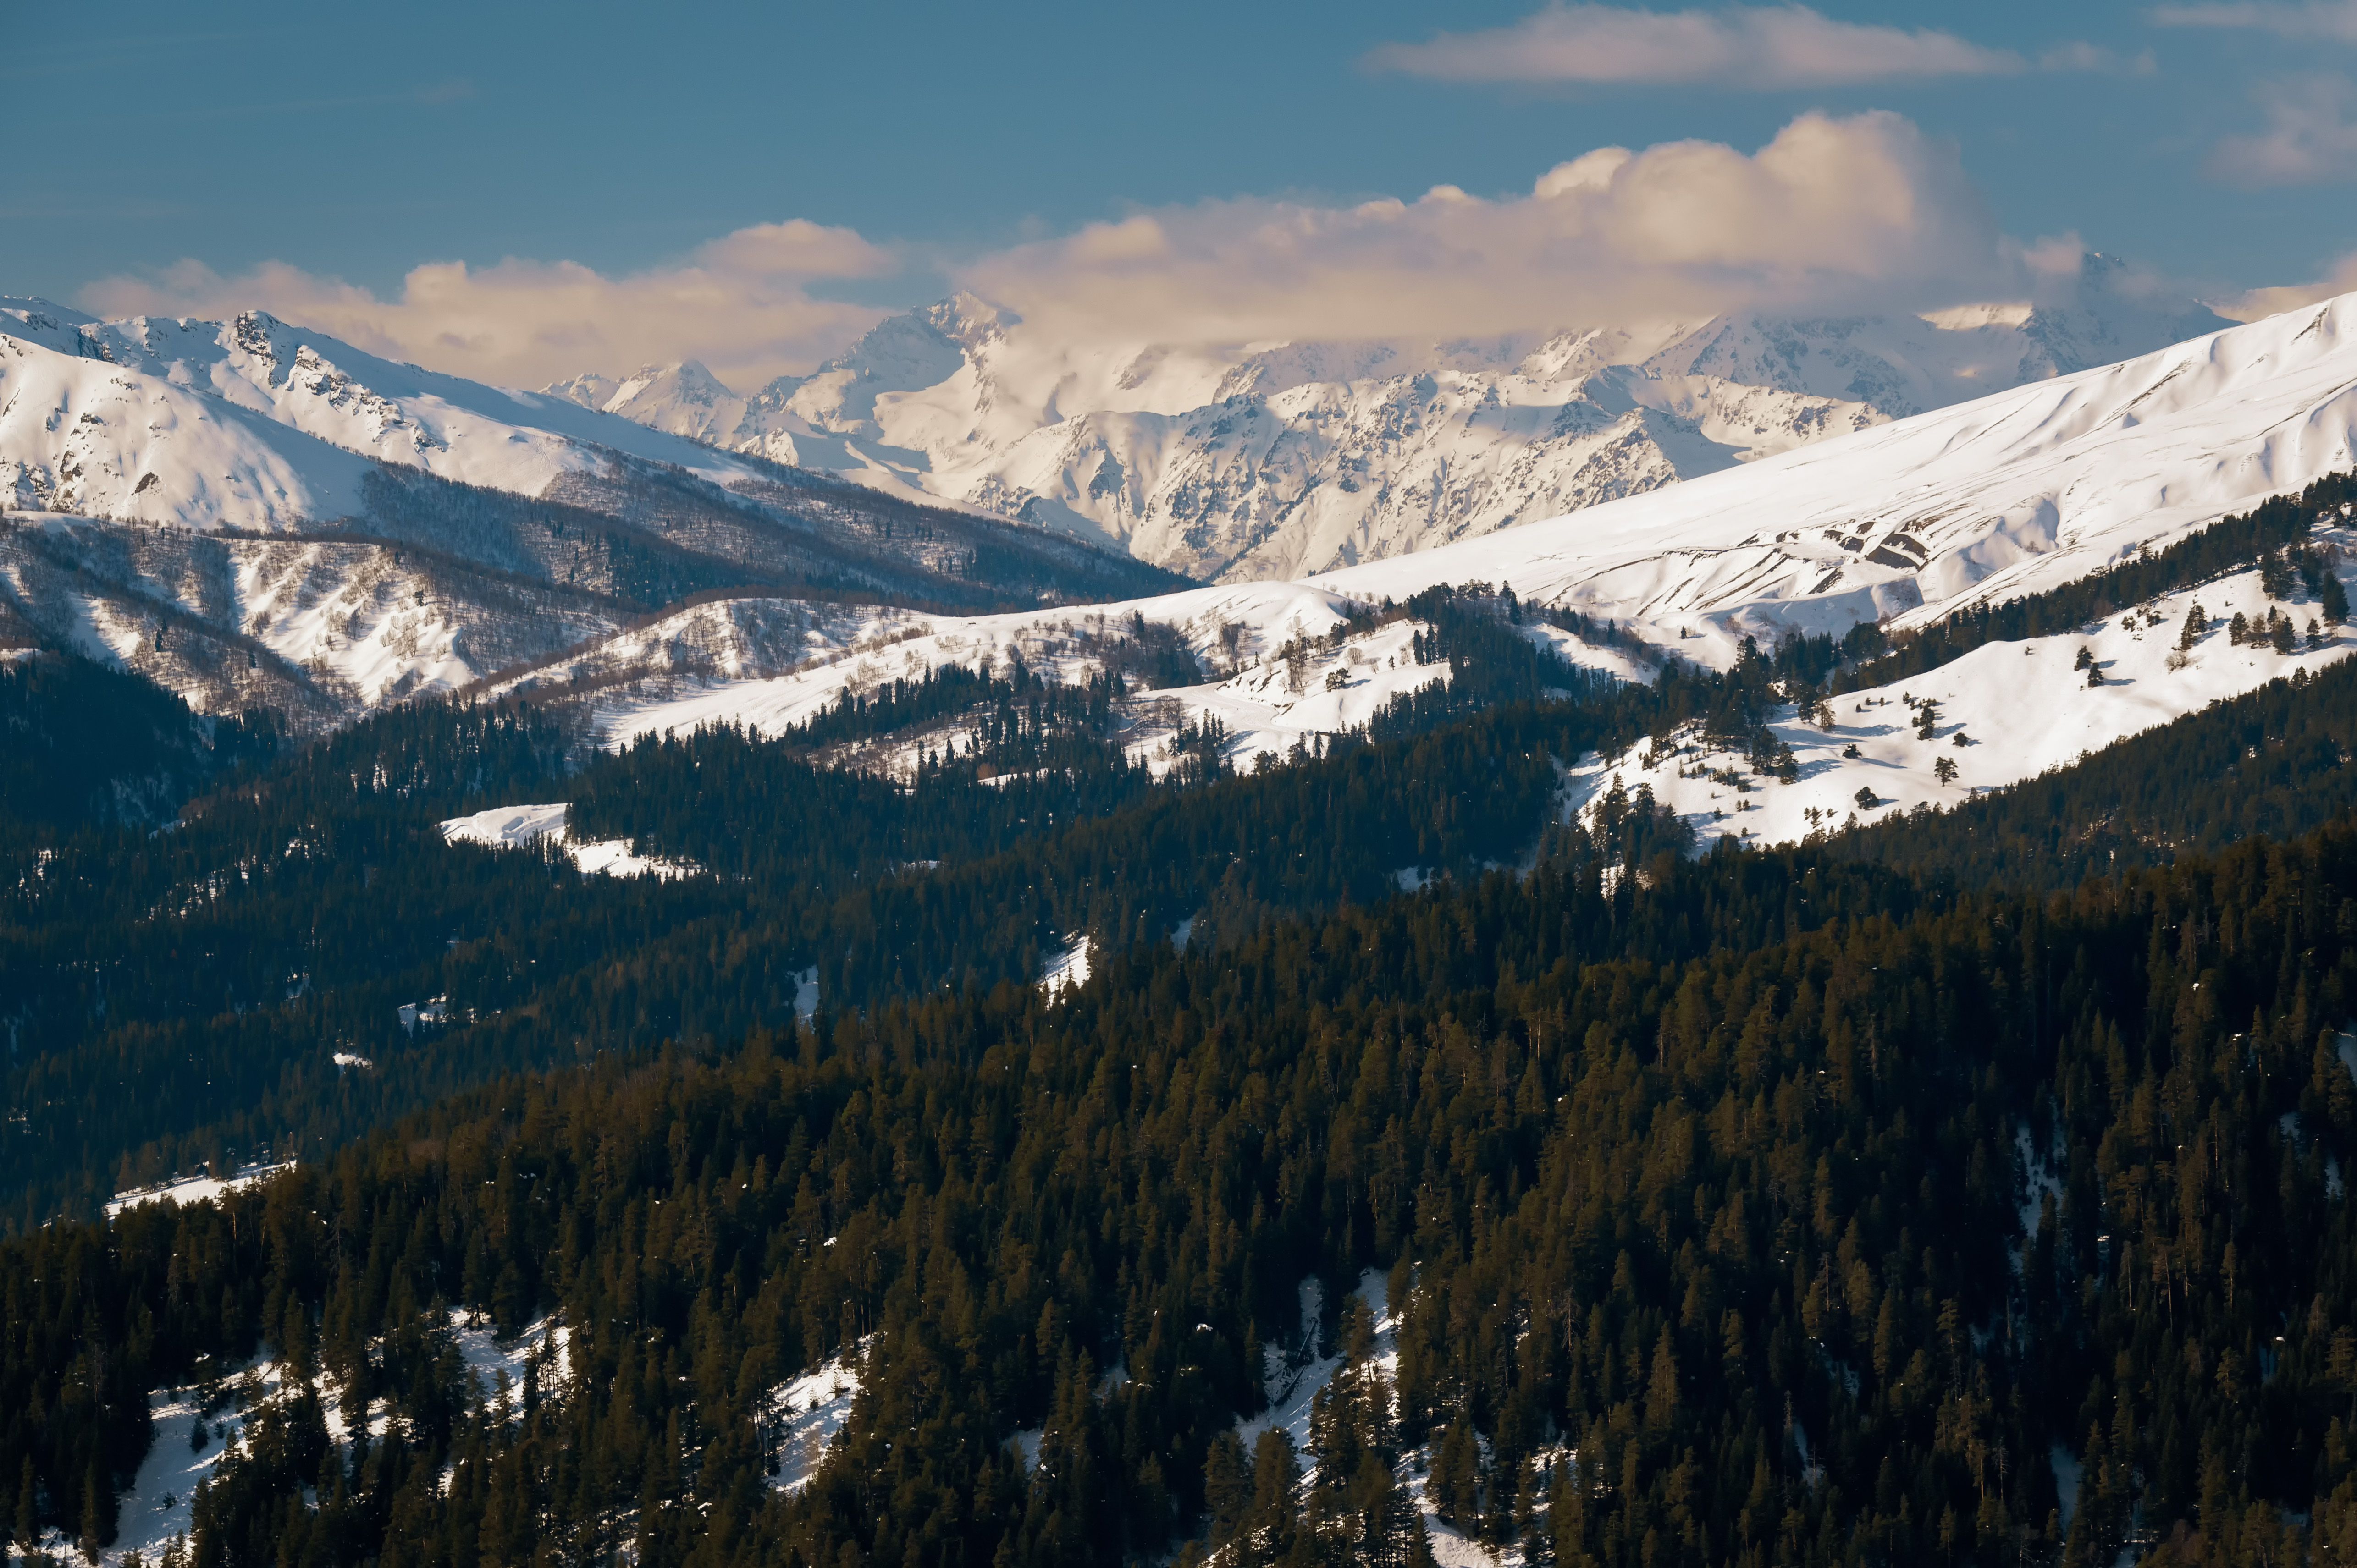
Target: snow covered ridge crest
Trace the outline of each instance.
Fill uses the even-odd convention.
[[[1897,630],[1927,625],[1972,604],[2008,600],[2053,588],[2357,464],[2357,294],[2131,359],[1902,420],[1558,519],[1312,578],[1309,585],[1361,600],[1403,597],[1434,583],[1483,581],[1512,586],[1523,599],[1612,619],[1688,657],[1725,668],[1748,633],[1770,643],[1786,630],[1839,633],[1864,620],[1887,620]]]

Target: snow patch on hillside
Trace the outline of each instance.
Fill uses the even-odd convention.
[[[866,1348],[864,1342],[856,1352],[832,1358],[772,1391],[760,1406],[765,1444],[776,1454],[779,1466],[770,1483],[775,1488],[790,1494],[801,1490],[815,1476],[834,1441],[845,1426],[861,1386],[860,1359]]]
[[[570,1327],[552,1313],[526,1326],[512,1338],[501,1338],[489,1316],[455,1306],[449,1310],[449,1326],[466,1369],[473,1402],[481,1403],[497,1400],[500,1377],[504,1376],[511,1392],[508,1413],[519,1414],[526,1363],[546,1345],[553,1351],[557,1377],[568,1364]]]
[[[1052,1002],[1068,989],[1075,990],[1086,984],[1091,975],[1093,938],[1084,933],[1049,957],[1038,983],[1043,995]]]
[[[110,1219],[140,1205],[152,1202],[180,1206],[213,1200],[246,1188],[295,1166],[296,1162],[291,1161],[248,1164],[229,1178],[198,1176],[181,1177],[149,1187],[128,1190],[113,1196],[104,1209]]]
[[[98,1558],[104,1568],[119,1568],[135,1552],[152,1568],[176,1536],[185,1537],[191,1529],[191,1499],[198,1486],[210,1477],[257,1409],[291,1394],[286,1365],[275,1359],[261,1358],[224,1368],[210,1383],[168,1387],[148,1396],[152,1439],[131,1487],[117,1498],[118,1540]],[[511,1391],[508,1416],[519,1414],[524,1363],[547,1346],[551,1392],[566,1379],[569,1330],[554,1315],[543,1316],[511,1340],[500,1339],[485,1319],[452,1307],[447,1324],[466,1369],[471,1404],[482,1405],[495,1400],[500,1373],[506,1373]],[[317,1385],[328,1437],[335,1445],[349,1444],[354,1434],[342,1412],[339,1390],[330,1379]],[[382,1437],[391,1418],[381,1403],[371,1410],[370,1436]],[[62,1559],[72,1551],[72,1543],[52,1530],[46,1548]],[[202,1448],[191,1442],[199,1422],[206,1427]]]
[[[694,875],[701,869],[686,863],[633,854],[627,840],[578,842],[569,839],[565,824],[569,805],[562,802],[494,808],[439,823],[446,843],[471,843],[493,848],[526,848],[553,838],[583,873],[623,876],[651,875],[668,880]]]

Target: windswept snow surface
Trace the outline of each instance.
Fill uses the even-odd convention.
[[[2227,625],[2236,612],[2259,621],[2270,607],[2255,569],[2170,595],[2061,636],[1988,644],[1933,671],[1831,700],[1835,727],[1825,732],[1789,707],[1769,725],[1794,752],[1800,777],[1792,785],[1750,774],[1740,790],[1724,775],[1749,773],[1742,757],[1704,746],[1691,732],[1648,768],[1651,741],[1609,758],[1589,757],[1572,772],[1566,789],[1571,808],[1589,813],[1616,777],[1631,793],[1642,785],[1694,823],[1704,844],[1730,835],[1754,844],[1797,841],[1811,832],[1929,805],[1949,807],[1983,789],[2017,782],[2304,668],[2312,674],[2347,656],[2357,640],[2347,627],[2329,633],[2322,648],[2309,649],[2305,632],[2319,611],[2303,595],[2277,605],[2302,635],[2289,655],[2264,644],[2233,645]],[[2212,626],[2172,670],[2181,627],[2197,601]],[[2342,580],[2357,583],[2357,533],[2334,529],[2328,537],[2343,559]],[[1937,704],[1932,736],[1921,739],[1914,704],[1929,699]],[[2104,683],[2091,688],[2077,662],[2082,649],[2089,650]],[[1957,768],[1952,784],[1938,779],[1934,765],[1944,757]],[[1880,803],[1863,808],[1855,798],[1863,788]]]
[[[553,836],[582,872],[620,876],[651,875],[669,879],[694,875],[698,868],[680,862],[635,854],[626,840],[576,842],[568,838],[565,824],[569,805],[563,802],[494,808],[439,823],[446,843],[472,843],[493,848],[527,848]]]
[[[178,1206],[212,1200],[258,1183],[292,1167],[296,1164],[292,1160],[272,1164],[249,1164],[226,1179],[204,1176],[182,1177],[150,1187],[130,1190],[116,1194],[106,1205],[106,1213],[110,1219],[141,1204],[157,1202]]]

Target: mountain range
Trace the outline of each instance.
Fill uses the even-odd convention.
[[[1664,659],[1720,670],[1794,633],[1839,637],[1866,623],[1904,634],[1963,611],[2043,594],[2168,547],[2224,517],[2357,467],[2357,295],[2349,296],[1882,424],[1567,514],[1298,580],[1227,582],[1119,603],[961,616],[891,608],[821,616],[801,601],[741,599],[686,608],[511,676],[500,691],[587,693],[600,730],[613,741],[723,722],[774,734],[832,705],[950,667],[1022,669],[1083,682],[1105,669],[1093,637],[1135,619],[1176,629],[1203,662],[1209,680],[1157,694],[1159,718],[1136,731],[1138,755],[1167,759],[1174,734],[1217,720],[1239,762],[1365,725],[1389,702],[1448,678],[1447,667],[1407,659],[1407,633],[1394,623],[1353,630],[1353,618],[1445,585],[1480,584],[1610,629],[1610,638],[1547,633],[1554,655],[1618,680],[1652,680]],[[2283,673],[2279,664],[2238,658],[2170,678],[2119,684],[2095,703],[2103,736],[2130,735]],[[1971,783],[1995,786],[2038,771],[2048,750],[2027,745],[1979,752]],[[2017,655],[2014,676],[1958,703],[1990,709],[1989,734],[2028,668]],[[2266,607],[2255,579],[2206,594],[2222,614]],[[1828,807],[1860,787],[1854,779],[1811,803]],[[1829,757],[1827,787],[1858,769]]]
[[[1721,316],[1705,321],[1598,325],[1475,340],[1276,343],[1223,346],[1063,342],[971,294],[887,319],[838,360],[740,397],[696,362],[647,366],[625,377],[582,374],[545,392],[725,451],[769,457],[1060,530],[1206,581],[1290,578],[1426,548],[1615,499],[1938,407],[2136,356],[2229,325],[2193,299],[2154,293],[2117,259],[2093,253],[2048,296],[1909,316]]]

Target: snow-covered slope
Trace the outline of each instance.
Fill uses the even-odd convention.
[[[969,295],[891,319],[821,371],[738,398],[697,364],[645,368],[620,381],[591,374],[548,390],[670,432],[1117,542],[1141,558],[1221,581],[1281,578],[1394,555],[1621,498],[1885,421],[2161,347],[2225,324],[2190,301],[2141,295],[2115,260],[2093,256],[2066,298],[1964,307],[1926,317],[1782,318],[1757,315],[1453,342],[1285,343],[1211,348],[1063,342]]]
[[[726,722],[769,734],[807,721],[849,691],[866,694],[894,679],[915,679],[949,664],[1005,670],[1016,660],[1044,678],[1078,683],[1102,671],[1090,642],[1122,628],[1134,610],[1178,629],[1207,664],[1238,666],[1226,681],[1152,694],[1161,716],[1133,737],[1140,755],[1167,764],[1169,753],[1154,750],[1180,725],[1216,712],[1236,737],[1239,757],[1285,748],[1295,736],[1333,732],[1369,717],[1383,698],[1447,673],[1401,659],[1379,697],[1372,673],[1379,656],[1358,646],[1318,657],[1296,691],[1265,658],[1287,640],[1330,631],[1353,607],[1337,595],[1284,583],[1208,588],[1120,605],[974,617],[938,616],[886,607],[847,609],[790,600],[744,600],[686,609],[497,684],[494,692],[554,695],[586,682],[603,739],[617,746],[646,735]],[[1327,692],[1325,674],[1343,666],[1369,672],[1351,692]],[[1374,634],[1394,659],[1409,631],[1398,623]]]
[[[546,394],[510,392],[384,360],[342,342],[253,311],[226,322],[144,317],[104,323],[38,299],[0,298],[0,502],[14,506],[193,528],[273,532],[348,517],[361,510],[361,480],[374,460],[423,468],[445,478],[537,496],[565,475],[600,472],[604,450],[687,468],[725,483],[754,477],[751,468],[706,446]]]
[[[619,629],[630,619],[625,606],[554,583],[534,584],[437,555],[359,539],[199,532],[172,527],[129,526],[51,514],[0,516],[0,618],[44,642],[141,673],[209,714],[273,707],[303,727],[339,723],[386,701],[462,686],[492,671],[534,660]]]
[[[469,843],[491,848],[533,848],[550,838],[583,872],[620,876],[650,875],[667,880],[694,875],[698,868],[683,863],[635,854],[626,840],[579,841],[571,838],[567,829],[568,804],[559,802],[494,808],[440,822],[439,827],[446,843]]]
[[[1833,630],[1884,616],[1904,628],[1969,604],[2046,589],[2357,462],[2357,295],[2345,296],[2124,361],[1883,425],[1673,487],[1451,546],[1310,578],[1309,585],[1361,600],[1402,596],[1437,581],[1511,584],[1522,596],[1621,620],[1693,659],[1724,663],[1742,634],[1792,627]]]

